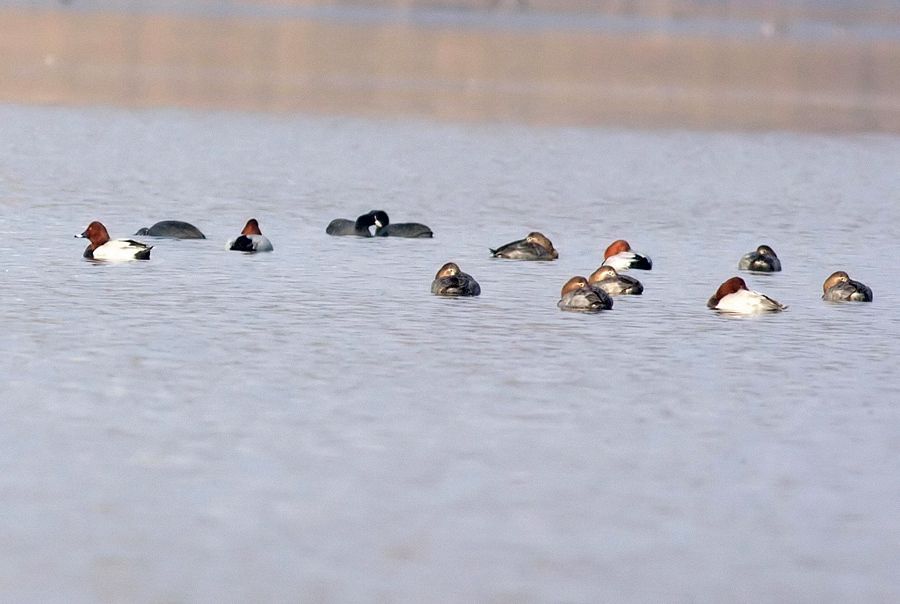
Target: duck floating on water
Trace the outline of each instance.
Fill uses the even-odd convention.
[[[611,296],[622,295],[641,295],[644,289],[642,283],[633,277],[627,275],[619,274],[616,269],[610,266],[602,265],[587,278],[592,288],[602,290]]]
[[[433,294],[441,296],[453,297],[468,296],[478,296],[481,292],[480,286],[472,276],[462,271],[456,263],[448,262],[441,267],[436,274],[431,286],[431,290]]]
[[[95,260],[114,261],[148,260],[152,247],[140,242],[129,239],[111,239],[105,226],[100,221],[93,221],[87,227],[84,232],[74,237],[87,238],[90,242],[82,257]]]
[[[611,309],[613,305],[611,297],[603,291],[591,288],[586,278],[582,276],[576,276],[569,279],[562,288],[561,297],[557,305],[561,310],[581,312],[598,312]]]
[[[823,285],[823,300],[832,301],[847,301],[872,302],[873,298],[872,290],[866,285],[860,282],[850,279],[849,275],[844,271],[836,271],[829,276],[825,281]]]
[[[518,260],[541,261],[557,260],[559,254],[549,239],[540,232],[531,232],[525,238],[508,243],[490,251],[493,257]]]
[[[615,241],[608,246],[605,251],[603,265],[610,266],[619,271],[629,269],[648,270],[652,270],[652,261],[648,256],[635,252],[627,241],[621,239]]]
[[[253,253],[258,252],[272,252],[274,248],[271,242],[261,233],[258,222],[255,218],[251,218],[247,222],[240,235],[234,239],[230,240],[227,245],[228,250]]]
[[[732,277],[721,284],[715,293],[707,302],[708,308],[728,313],[741,314],[751,314],[782,311],[788,307],[761,293],[748,289],[743,279],[739,277]]]
[[[739,270],[746,270],[756,272],[778,272],[782,270],[781,262],[772,248],[767,245],[760,245],[755,251],[745,254],[739,261]]]

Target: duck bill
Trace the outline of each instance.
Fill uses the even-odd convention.
[[[75,233],[74,238],[88,238],[87,231],[85,231],[80,234],[76,234]]]

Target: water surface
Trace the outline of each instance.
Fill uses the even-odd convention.
[[[900,487],[896,362],[900,347],[896,269],[900,140],[890,136],[839,136],[449,125],[417,121],[264,116],[256,114],[0,107],[0,224],[3,420],[0,424],[0,586],[8,600],[121,601],[575,601],[896,600]],[[597,317],[562,313],[554,307],[563,281],[596,268],[606,244],[622,236],[654,259],[654,271],[637,274],[647,290]],[[188,219],[207,233],[208,241],[157,241],[151,261],[110,266],[81,259],[84,242],[71,237],[96,218],[121,237],[161,219]],[[705,309],[705,300],[735,269],[739,256],[764,242],[774,246],[785,266],[783,274],[747,276],[750,285],[791,306],[782,315],[728,319]],[[395,221],[425,221],[437,233],[433,241],[332,238],[323,233],[328,220],[383,207]],[[486,250],[538,228],[561,250],[557,263],[492,261]],[[483,285],[479,299],[444,301],[428,294],[432,274],[448,259],[457,262]],[[873,304],[838,305],[821,302],[821,281],[837,268],[872,286]],[[253,215],[275,246],[275,253],[254,256],[224,251],[224,243]]]

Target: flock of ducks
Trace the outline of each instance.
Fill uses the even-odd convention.
[[[648,256],[634,251],[626,240],[616,240],[605,249],[603,263],[588,277],[574,276],[563,285],[557,306],[563,311],[596,312],[612,309],[614,295],[642,295],[644,288],[640,281],[619,271],[652,269],[652,261]],[[387,213],[382,210],[373,210],[353,220],[339,218],[331,221],[326,228],[326,233],[333,236],[431,238],[434,232],[426,225],[418,223],[390,223]],[[721,284],[707,302],[708,308],[727,313],[746,314],[783,311],[786,306],[764,294],[749,289],[741,277],[732,277]],[[78,236],[90,241],[82,256],[89,259],[108,261],[148,260],[153,246],[130,239],[111,239],[105,225],[95,220]],[[548,238],[540,232],[531,232],[524,238],[490,250],[492,257],[526,261],[551,261],[558,259],[558,252]],[[448,262],[438,270],[431,285],[431,291],[434,295],[453,297],[481,295],[481,287],[472,276],[462,271],[456,263]],[[839,302],[855,301],[872,302],[872,290],[864,284],[851,279],[845,271],[837,271],[830,275],[823,284],[823,300]],[[227,249],[249,253],[274,251],[273,244],[261,233],[258,220],[250,218],[239,235],[227,242]],[[136,231],[135,236],[184,239],[206,239],[200,230],[187,222],[167,220]],[[757,249],[742,256],[738,264],[738,269],[754,272],[777,272],[782,270],[781,263],[774,250],[769,245],[761,245]]]

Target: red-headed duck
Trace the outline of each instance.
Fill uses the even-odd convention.
[[[871,302],[873,299],[873,294],[871,289],[863,283],[850,279],[848,274],[843,271],[837,271],[830,275],[825,281],[823,285],[823,299],[829,301],[850,301]]]
[[[382,210],[373,210],[369,213],[372,217],[376,227],[375,236],[380,237],[427,238],[433,238],[433,231],[426,225],[419,223],[391,223],[387,213]]]
[[[96,260],[115,261],[144,260],[149,259],[152,246],[128,239],[111,239],[105,226],[97,221],[92,221],[82,234],[74,236],[88,239],[90,243],[83,253],[83,257]]]
[[[528,234],[525,238],[508,243],[490,251],[493,257],[520,260],[548,261],[558,259],[558,252],[554,248],[552,242],[540,232],[533,232]]]
[[[617,270],[626,270],[630,268],[644,270],[652,270],[652,262],[650,258],[632,250],[629,243],[624,240],[616,240],[605,249],[603,265],[611,266]]]
[[[584,312],[597,312],[611,309],[614,303],[608,294],[601,290],[595,290],[591,288],[586,278],[582,276],[575,276],[568,280],[561,289],[561,298],[556,305],[562,310]]]
[[[480,286],[471,275],[461,271],[458,265],[452,262],[448,262],[442,266],[436,274],[431,286],[431,290],[433,294],[441,296],[453,297],[466,296],[478,296],[481,292]]]
[[[748,289],[743,279],[739,277],[732,277],[720,285],[716,292],[707,302],[708,308],[724,312],[740,314],[751,314],[785,310],[786,306],[761,293]]]
[[[258,252],[273,251],[273,246],[269,240],[261,233],[257,219],[250,218],[246,224],[242,231],[240,236],[228,242],[227,249],[236,251],[251,252]]]
[[[588,281],[592,288],[601,290],[612,296],[621,295],[641,295],[644,288],[640,281],[630,276],[619,274],[614,267],[602,265],[589,276]]]
[[[755,251],[745,254],[739,261],[739,270],[745,270],[757,272],[777,272],[782,270],[780,261],[773,249],[767,245],[760,245]]]

